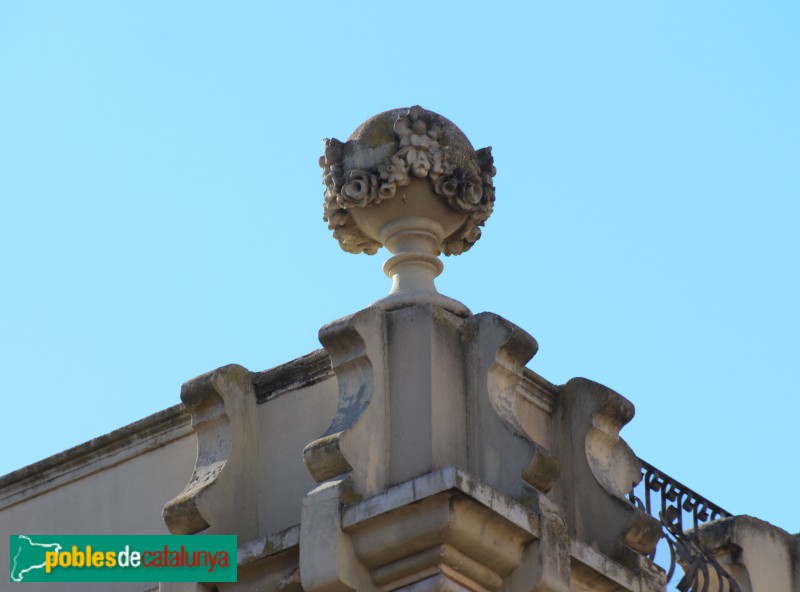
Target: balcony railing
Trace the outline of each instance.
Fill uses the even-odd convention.
[[[679,565],[683,573],[675,588],[681,592],[741,592],[740,586],[701,542],[698,535],[698,526],[708,522],[732,515],[728,512],[640,458],[642,465],[642,480],[630,493],[630,501],[661,521],[662,527],[662,537],[669,551],[669,566],[665,568],[668,584],[677,576]],[[650,559],[656,559],[654,551]]]

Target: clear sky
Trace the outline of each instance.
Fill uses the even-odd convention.
[[[266,369],[318,348],[318,327],[370,304],[390,289],[380,269],[386,254],[353,256],[340,251],[322,220],[322,188],[317,161],[324,136],[345,139],[361,121],[385,109],[419,104],[456,122],[477,147],[492,145],[498,171],[496,208],[480,242],[465,256],[446,259],[438,288],[474,310],[500,313],[537,337],[541,350],[528,366],[555,383],[583,375],[615,389],[635,403],[638,414],[622,434],[639,455],[734,513],[753,514],[795,532],[800,531],[800,389],[797,372],[800,355],[800,4],[794,1],[502,2],[333,3],[7,1],[0,8],[0,475],[177,403],[181,382],[232,361],[254,370]]]

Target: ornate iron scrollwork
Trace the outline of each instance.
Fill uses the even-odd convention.
[[[714,556],[699,540],[697,527],[707,522],[731,516],[728,512],[640,458],[642,465],[643,480],[629,493],[629,498],[634,504],[660,520],[662,527],[662,536],[670,552],[670,562],[667,570],[667,582],[671,582],[676,573],[676,568],[679,564],[684,574],[675,586],[681,592],[715,592],[712,583],[716,581],[718,592],[741,592],[739,585]],[[636,495],[638,489],[643,489],[643,499]],[[658,499],[654,505],[653,494],[657,494]],[[655,559],[655,552],[649,557]]]

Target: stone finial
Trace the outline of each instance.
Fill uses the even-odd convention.
[[[390,296],[381,303],[400,306],[425,301],[434,301],[456,312],[465,313],[463,305],[447,304],[436,291],[434,280],[443,270],[438,254],[457,255],[469,249],[481,236],[480,228],[491,215],[495,198],[492,178],[495,174],[490,147],[475,151],[467,138],[452,122],[433,112],[416,107],[386,111],[367,120],[343,143],[335,139],[325,139],[325,153],[320,159],[325,187],[324,217],[343,250],[353,253],[375,254],[382,245],[394,255],[384,264],[384,272],[394,281]]]

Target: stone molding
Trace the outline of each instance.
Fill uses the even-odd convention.
[[[182,404],[178,404],[109,433],[10,473],[0,478],[0,510],[30,499],[89,476],[166,445],[173,441],[194,435],[190,423],[190,415]]]
[[[599,592],[662,592],[665,574],[651,563],[646,574],[628,569],[581,541],[570,541],[563,513],[544,496],[540,496],[537,509],[507,497],[458,467],[448,467],[388,489],[379,495],[359,501],[346,479],[329,481],[305,496],[302,524],[240,544],[238,553],[239,581],[207,588],[202,584],[162,584],[161,591],[200,592],[218,588],[219,592],[286,592],[398,590],[404,591],[457,590],[520,592],[566,592],[570,590],[591,590]]]
[[[303,592],[300,580],[299,551],[300,526],[296,525],[285,530],[240,544],[237,555],[237,583],[216,583],[217,592],[251,592],[255,591],[294,592]]]
[[[277,397],[303,387],[307,387],[332,377],[331,363],[329,355],[322,348],[296,359],[267,370],[252,373],[256,400],[260,404]]]
[[[480,482],[468,473],[454,467],[447,467],[392,488],[369,499],[348,503],[346,482],[334,481],[323,485],[306,496],[300,539],[300,580],[306,592],[348,590],[392,590],[417,591],[450,590],[567,592],[569,588],[569,544],[563,519],[553,509],[538,513]]]
[[[219,592],[271,592],[418,591],[567,592],[571,590],[591,590],[599,592],[661,592],[664,588],[664,573],[651,563],[642,570],[630,570],[582,541],[570,540],[566,521],[560,509],[541,494],[534,505],[519,503],[456,467],[447,467],[393,487],[373,497],[359,500],[347,479],[328,481],[305,496],[301,524],[239,545],[239,582],[215,584]],[[162,584],[161,592],[205,592],[212,589],[200,584]]]
[[[585,542],[577,540],[572,540],[570,545],[571,561],[571,583],[574,590],[598,592],[618,592],[623,590],[633,592],[664,592],[667,584],[666,575],[660,567],[651,562],[642,562],[635,571],[627,568],[601,553]]]

